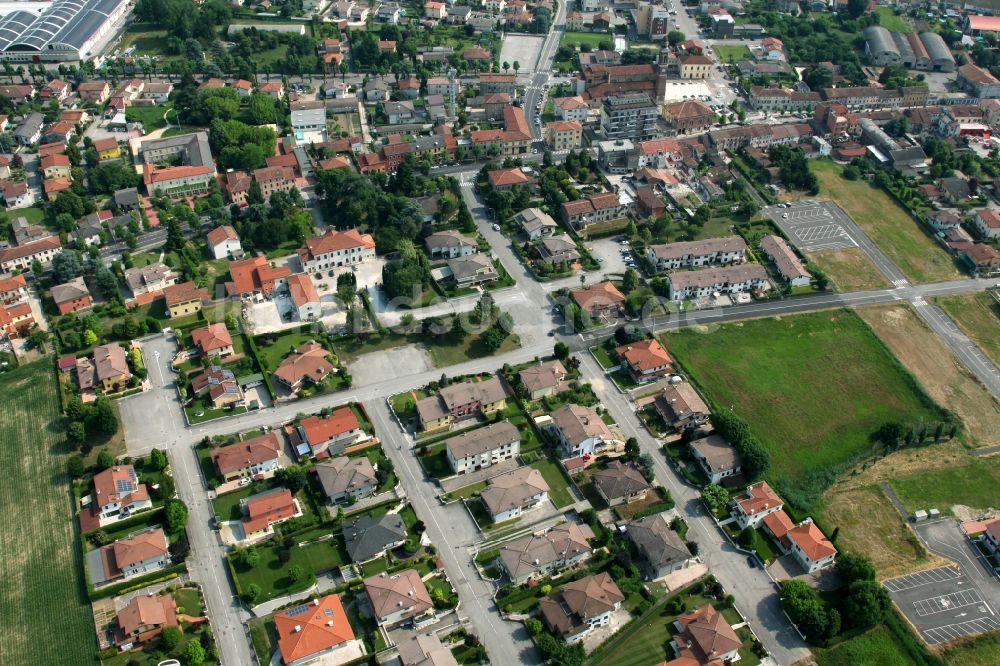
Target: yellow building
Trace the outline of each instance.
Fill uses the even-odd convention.
[[[554,121],[546,124],[546,141],[549,147],[555,151],[561,151],[576,150],[580,148],[582,144],[582,124],[578,121]]]
[[[681,79],[704,79],[710,77],[712,66],[712,60],[706,56],[702,55],[687,55],[680,58],[679,70]]]
[[[121,155],[119,143],[113,138],[108,138],[100,139],[93,142],[93,148],[98,154],[100,160],[118,159]]]
[[[174,318],[198,313],[202,309],[204,300],[208,298],[207,290],[198,288],[193,282],[187,282],[180,284],[172,285],[163,290],[170,318]]]

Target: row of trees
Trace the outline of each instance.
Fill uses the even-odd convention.
[[[763,477],[770,470],[770,457],[769,453],[762,443],[752,434],[747,423],[730,410],[718,409],[713,411],[711,421],[714,428],[740,455],[744,474],[749,480],[754,481]]]

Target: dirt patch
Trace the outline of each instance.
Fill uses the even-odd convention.
[[[810,253],[808,259],[824,271],[837,291],[846,292],[883,288],[891,286],[884,277],[875,267],[860,248],[852,248],[816,253]]]
[[[912,572],[946,564],[945,560],[927,551],[913,532],[877,486],[870,485],[844,490],[832,489],[826,493],[817,512],[818,516],[828,530],[840,527],[836,545],[840,550],[860,553],[871,557],[881,580]]]
[[[364,354],[348,365],[348,370],[352,375],[356,384],[364,384],[375,383],[394,378],[398,373],[398,368],[407,368],[409,372],[417,373],[431,369],[433,364],[429,356],[422,346],[414,345],[406,345],[391,349],[391,353],[380,352]]]
[[[1000,405],[971,374],[964,369],[941,340],[925,325],[908,305],[893,305],[858,309],[858,313],[908,369],[914,374],[932,398],[959,416],[965,424],[972,443],[977,447],[1000,444]]]

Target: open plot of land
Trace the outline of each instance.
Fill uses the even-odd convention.
[[[1000,406],[978,381],[968,373],[938,336],[929,329],[909,306],[895,305],[858,309],[858,313],[897,357],[917,378],[931,397],[960,416],[975,446],[987,446],[1000,443]]]
[[[6,398],[0,416],[0,461],[8,472],[6,481],[0,485],[0,507],[4,516],[0,537],[0,576],[4,590],[0,598],[0,663],[67,664],[93,664],[96,647],[91,609],[83,600],[83,588],[73,526],[73,518],[62,452],[64,438],[59,425],[60,415],[56,384],[50,359],[46,359],[7,373],[0,381],[0,394]],[[58,618],[58,630],[53,630],[53,618]]]
[[[879,25],[892,32],[900,32],[904,33],[915,32],[916,30],[907,17],[896,15],[890,7],[883,6],[876,8],[875,12],[879,18]]]
[[[854,221],[902,271],[907,277],[916,282],[927,282],[957,278],[961,276],[952,259],[918,224],[914,219],[884,192],[871,186],[865,181],[851,181],[843,179],[840,175],[842,168],[829,160],[817,160],[811,166],[821,182],[821,195],[830,197],[839,204]]]
[[[903,647],[887,628],[880,626],[831,648],[814,650],[814,656],[818,666],[838,666],[879,665],[908,666],[915,663]]]
[[[612,40],[611,36],[605,33],[572,32],[566,31],[563,35],[560,41],[560,46],[567,45],[589,44],[596,49],[602,41],[611,42]],[[501,53],[502,55],[507,45],[507,38],[504,43],[504,48]]]
[[[664,342],[715,405],[733,406],[771,453],[771,480],[782,485],[786,500],[798,505],[811,504],[828,481],[815,481],[871,449],[870,435],[887,421],[907,422],[939,419],[939,410],[913,383],[865,323],[852,312],[843,311],[770,319],[763,319],[706,329],[691,328],[664,336]],[[795,501],[787,493],[808,487],[808,499]]]
[[[849,552],[864,554],[871,558],[880,576],[893,576],[909,572],[926,566],[933,561],[915,535],[904,525],[902,517],[885,496],[876,484],[864,487],[842,490],[834,488],[827,492],[815,511],[817,521],[828,531],[839,527],[838,547]]]
[[[809,261],[819,267],[828,277],[836,290],[842,292],[848,292],[891,287],[890,284],[859,248],[808,253]]]
[[[521,72],[533,71],[545,40],[545,35],[508,34],[504,37],[500,52],[499,61],[502,65],[505,62],[513,66],[514,61],[519,63]],[[593,42],[595,48],[598,42]]]
[[[969,338],[973,340],[994,363],[1000,365],[1000,336],[997,332],[1000,328],[1000,305],[988,293],[978,293],[938,298],[935,301],[955,322]]]
[[[752,57],[748,47],[740,45],[717,44],[712,47],[719,61],[726,63],[735,63],[741,60]]]
[[[895,603],[917,629],[920,636],[930,645],[948,642],[970,635],[992,631],[1000,628],[1000,623],[989,601],[985,599],[976,584],[959,569],[951,567],[943,567],[886,581],[884,585]]]
[[[909,512],[921,509],[937,508],[943,512],[950,512],[955,504],[982,510],[1000,506],[1000,467],[995,460],[987,458],[969,458],[965,463],[949,468],[923,471],[906,477],[889,480],[890,485]]]

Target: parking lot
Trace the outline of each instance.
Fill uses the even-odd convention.
[[[993,604],[984,596],[984,592],[960,567],[940,567],[885,581],[884,585],[895,603],[917,629],[921,636],[929,645],[933,645],[1000,628],[1000,621]]]
[[[602,273],[607,274],[623,274],[628,267],[626,262],[629,255],[624,255],[622,250],[629,250],[629,248],[610,238],[604,238],[587,242],[586,246],[590,251],[595,260],[599,261]]]
[[[853,231],[856,227],[844,211],[835,203],[828,201],[801,201],[787,204],[783,207],[773,206],[767,207],[764,212],[786,235],[798,249],[804,252],[817,252],[858,247],[860,243],[855,239]]]
[[[509,34],[504,37],[498,61],[512,64],[516,61],[520,66],[519,73],[533,72],[540,54],[546,35]]]

